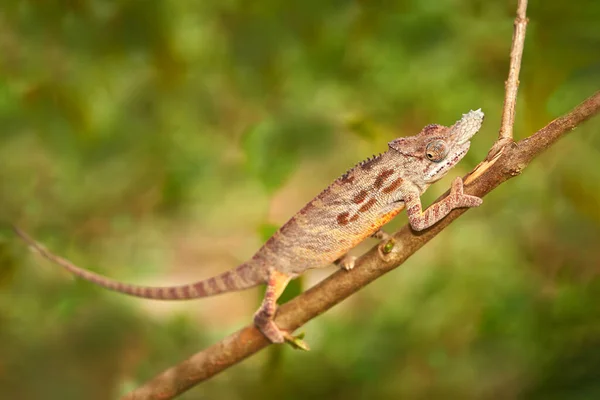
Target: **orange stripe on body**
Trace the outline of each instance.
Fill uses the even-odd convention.
[[[364,241],[367,238],[373,234],[384,225],[391,221],[394,218],[402,211],[404,210],[404,207],[401,207],[379,217],[373,222],[368,230],[366,230],[364,234],[359,236],[350,236],[346,237],[349,239],[348,246],[344,246],[343,250],[334,251],[327,254],[322,254],[323,257],[331,260],[332,262],[338,259],[342,256],[346,254],[348,251]]]
[[[383,226],[389,222],[394,218],[402,211],[403,211],[404,207],[401,208],[397,209],[396,209],[382,216],[377,220],[377,224],[379,224],[379,227]],[[374,233],[376,230],[372,232]]]

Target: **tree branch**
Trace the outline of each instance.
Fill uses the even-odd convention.
[[[275,321],[283,329],[294,330],[331,308],[374,280],[397,267],[468,209],[458,209],[453,211],[444,219],[426,231],[414,233],[407,224],[394,235],[396,243],[388,262],[381,261],[376,246],[357,260],[356,267],[350,271],[339,271],[279,308]],[[123,400],[171,399],[203,381],[252,355],[270,344],[252,324],[244,328],[160,374],[124,397]],[[509,179],[520,174],[529,162],[567,133],[586,120],[600,112],[600,92],[597,92],[566,115],[553,121],[533,135],[516,143],[509,143],[494,160],[482,162],[466,179],[465,193],[483,197],[499,185]]]
[[[516,102],[519,83],[519,76],[525,39],[526,29],[528,21],[526,17],[527,0],[518,0],[517,13],[514,24],[514,30],[510,56],[510,62],[508,78],[505,84],[505,98],[499,134],[499,139],[504,142],[513,140],[513,132]]]

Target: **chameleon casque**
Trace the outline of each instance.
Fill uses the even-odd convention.
[[[472,136],[480,129],[484,116],[480,109],[466,114],[452,126],[428,125],[415,136],[398,138],[390,142],[388,151],[361,162],[340,177],[307,204],[286,223],[246,262],[217,276],[185,285],[166,287],[146,287],[121,283],[83,269],[51,253],[24,233],[16,228],[17,233],[42,255],[80,277],[107,289],[143,298],[167,300],[181,300],[199,298],[249,288],[263,283],[267,284],[266,294],[260,307],[254,315],[254,324],[271,342],[280,343],[287,341],[305,349],[305,344],[288,332],[278,328],[273,319],[277,308],[276,302],[289,281],[309,269],[323,267],[335,263],[348,270],[353,269],[355,257],[347,255],[348,251],[370,236],[382,239],[390,238],[380,228],[405,208],[412,228],[418,231],[428,228],[444,217],[455,208],[479,206],[482,202],[480,198],[463,193],[463,181],[459,176],[453,181],[450,194],[424,211],[419,197],[430,185],[442,177],[463,158],[469,149]],[[379,247],[379,254],[384,256],[383,243]]]

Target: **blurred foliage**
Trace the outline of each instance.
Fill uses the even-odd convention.
[[[65,1],[4,0],[0,12],[0,389],[6,399],[111,399],[249,321],[258,301],[238,303],[239,293],[196,302],[184,310],[126,298],[65,277],[65,273],[29,254],[6,226],[17,222],[50,248],[81,265],[121,280],[167,284],[206,277],[250,257],[264,238],[332,180],[356,162],[384,149],[391,138],[415,133],[428,123],[452,124],[465,111],[482,107],[487,120],[459,168],[424,196],[427,203],[446,189],[452,177],[466,172],[485,156],[499,127],[515,3],[474,0],[306,1],[79,0]],[[480,209],[471,211],[403,266],[305,327],[313,351],[305,355],[287,348],[258,355],[188,392],[183,399],[242,399],[482,398],[587,399],[600,397],[600,134],[598,118],[581,126],[535,162],[523,175],[494,191]],[[515,135],[526,137],[600,88],[600,2],[594,1],[531,0]],[[209,317],[209,304],[220,304]],[[297,282],[288,295],[301,291]],[[391,229],[406,220],[392,221]]]

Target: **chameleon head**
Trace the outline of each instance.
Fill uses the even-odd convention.
[[[469,150],[471,137],[480,130],[484,117],[483,111],[479,109],[466,114],[450,128],[439,125],[428,125],[418,134],[414,136],[395,139],[389,143],[389,147],[406,157],[406,162],[412,164],[411,170],[422,172],[419,181],[425,184],[430,184],[440,179],[464,157]]]

